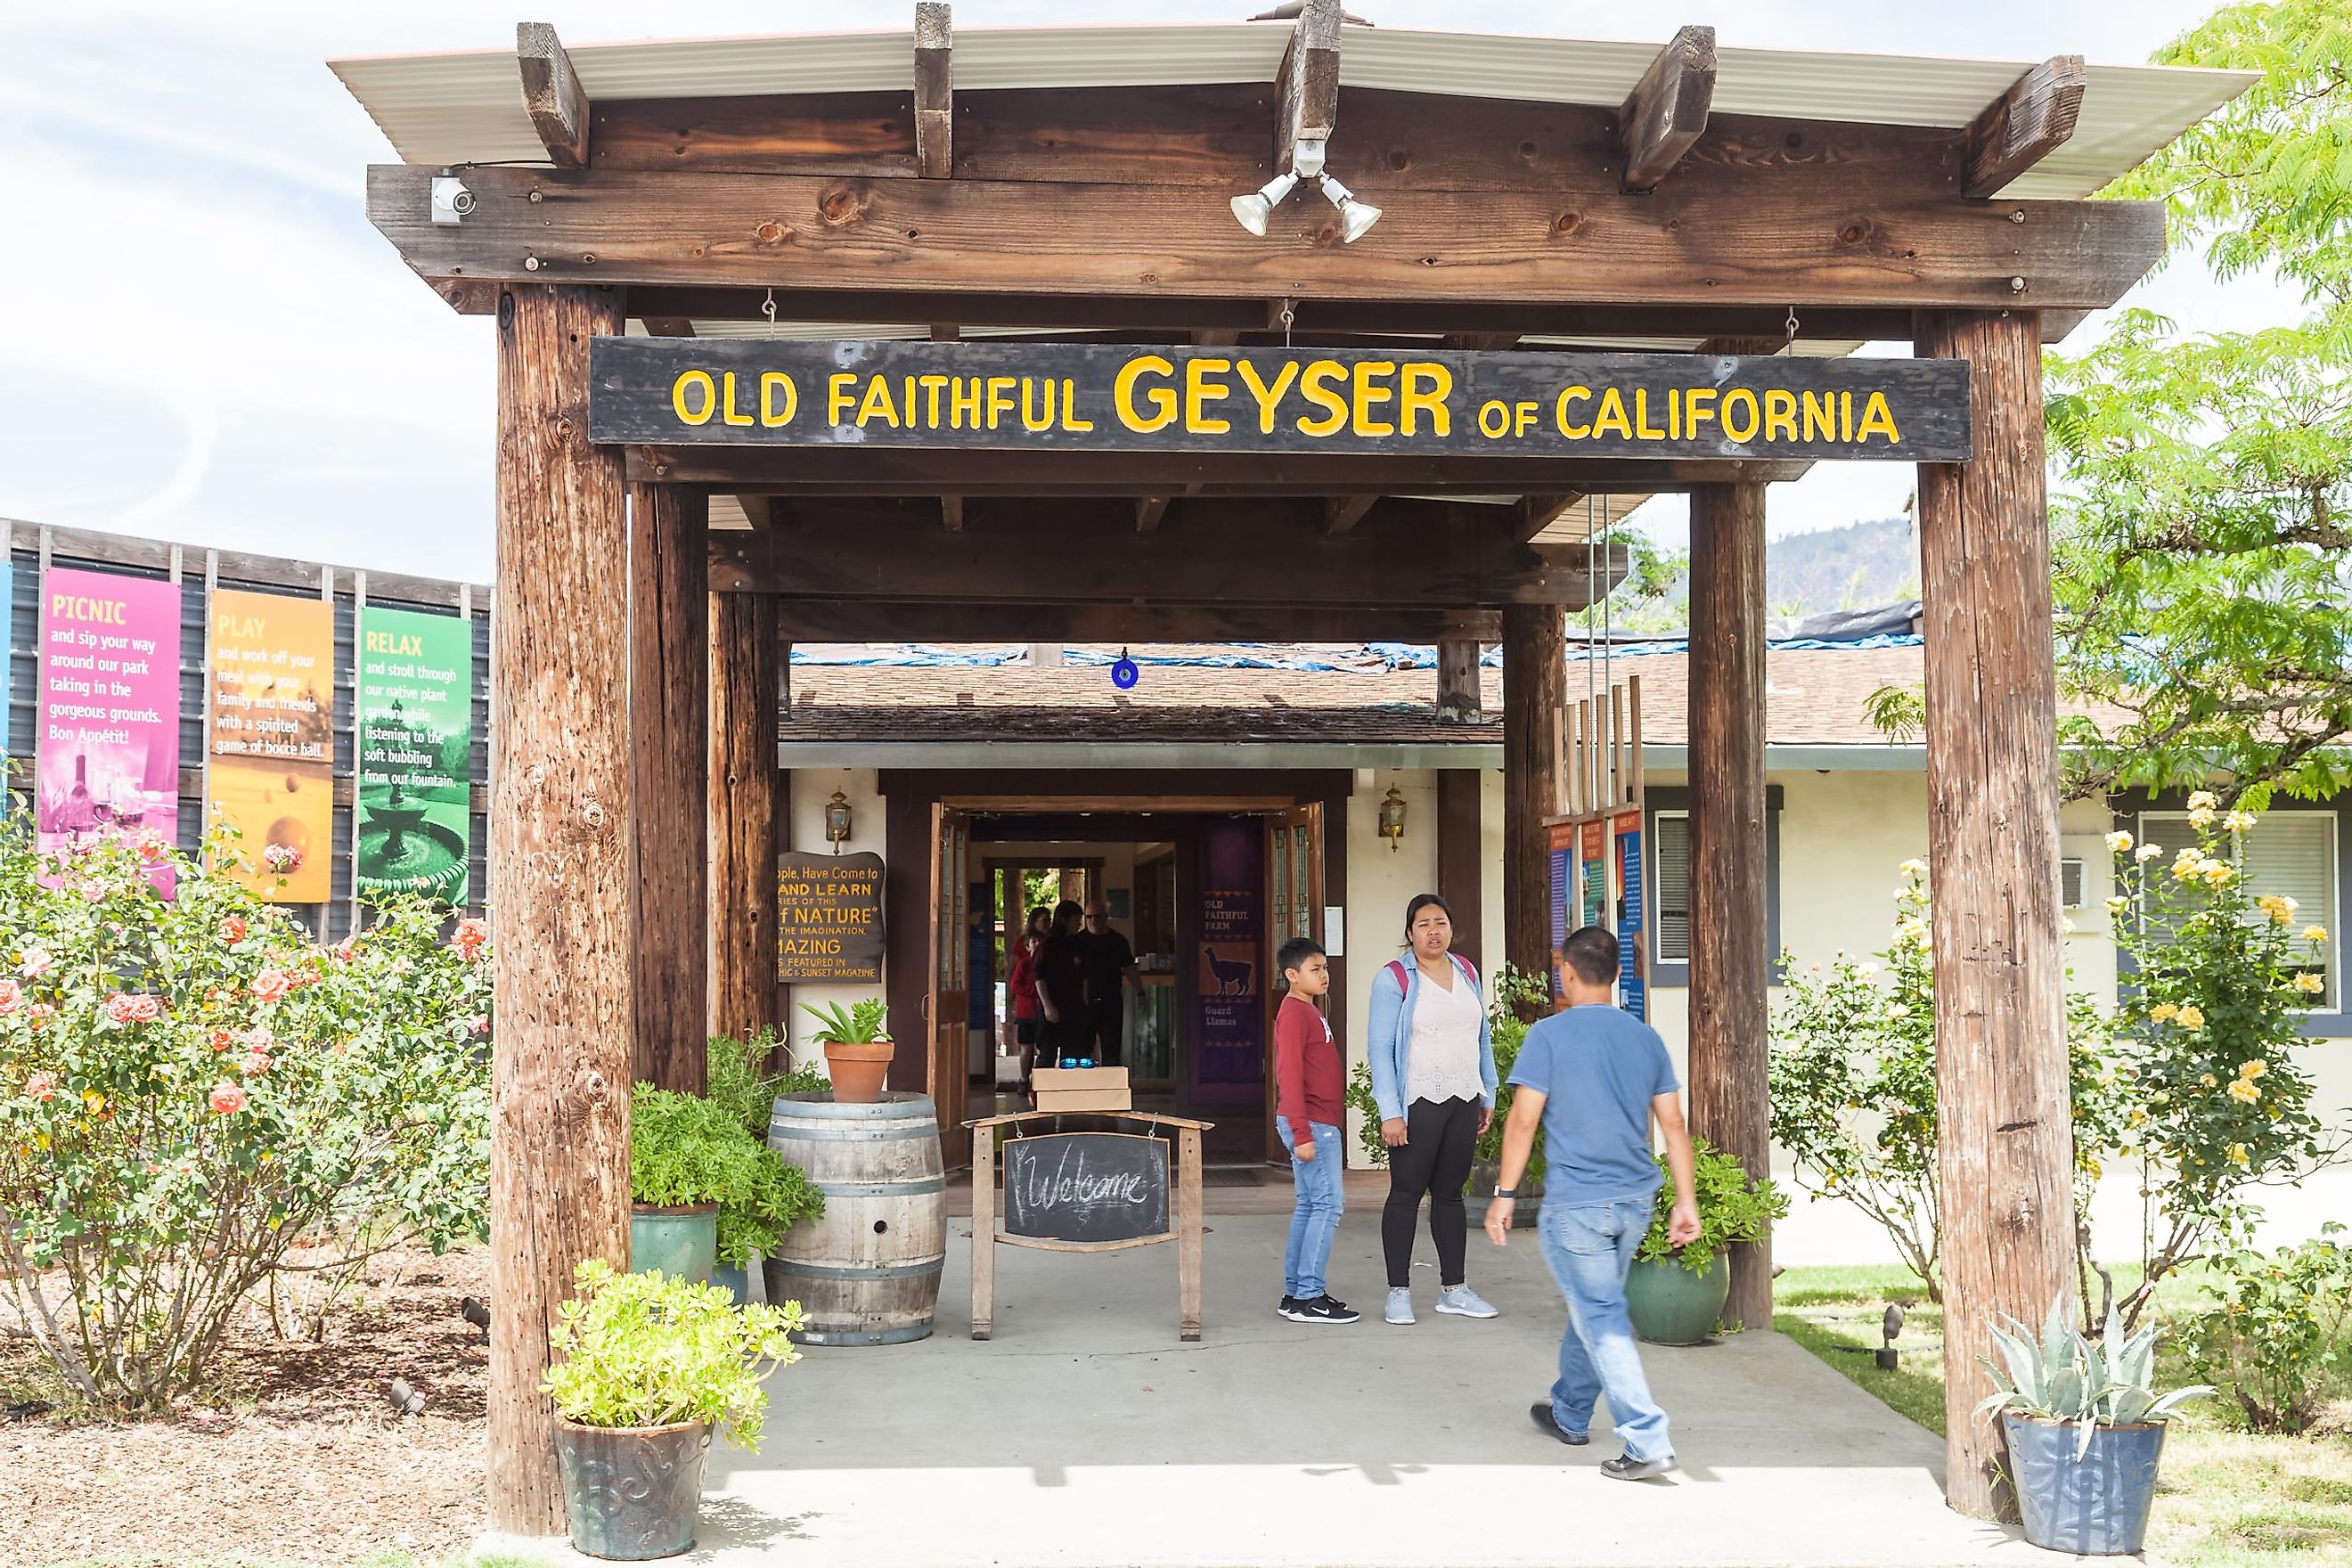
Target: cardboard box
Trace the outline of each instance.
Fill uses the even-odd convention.
[[[1041,1089],[1037,1094],[1037,1110],[1053,1112],[1129,1112],[1132,1109],[1131,1094],[1124,1089],[1113,1090],[1066,1090],[1053,1091]]]
[[[1091,1068],[1059,1068],[1042,1067],[1035,1068],[1033,1076],[1034,1086],[1041,1096],[1048,1092],[1081,1092],[1094,1094],[1114,1091],[1121,1095],[1129,1094],[1130,1089],[1128,1069],[1123,1066],[1108,1066]]]

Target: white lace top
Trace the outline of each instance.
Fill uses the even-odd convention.
[[[1419,975],[1408,1047],[1406,1103],[1418,1100],[1481,1100],[1485,1091],[1480,1068],[1481,1010],[1476,994],[1467,978],[1456,971],[1450,992],[1423,973]]]

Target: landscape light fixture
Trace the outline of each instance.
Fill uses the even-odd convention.
[[[1265,237],[1274,209],[1286,200],[1301,181],[1315,181],[1341,216],[1341,243],[1353,243],[1382,216],[1381,209],[1358,200],[1343,184],[1324,172],[1328,143],[1323,139],[1300,139],[1293,152],[1293,168],[1279,174],[1255,193],[1232,198],[1230,205],[1238,223],[1253,236]]]
[[[1378,811],[1378,831],[1380,837],[1389,841],[1393,854],[1397,851],[1404,833],[1407,804],[1398,789],[1391,784]]]
[[[834,854],[838,855],[840,845],[851,837],[853,829],[852,807],[843,792],[836,789],[824,808],[824,834]]]

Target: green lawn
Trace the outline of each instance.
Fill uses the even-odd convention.
[[[2222,1405],[2206,1402],[2172,1424],[2148,1545],[2151,1552],[2181,1568],[2352,1568],[2352,1436],[2339,1426],[2332,1435],[2289,1437],[2252,1434],[2233,1427]],[[1909,1271],[1892,1267],[1790,1268],[1775,1282],[1777,1328],[1892,1408],[1939,1435],[1945,1429],[1941,1313]],[[1906,1314],[1896,1372],[1879,1372],[1870,1352],[1882,1343],[1881,1319],[1889,1301],[1904,1304]],[[2168,1281],[2158,1300],[2185,1305],[2196,1299],[2195,1280]],[[2162,1375],[2168,1384],[2188,1381],[2186,1369],[2168,1363]]]

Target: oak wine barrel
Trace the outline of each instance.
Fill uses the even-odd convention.
[[[783,1095],[773,1103],[768,1143],[788,1163],[801,1168],[825,1200],[823,1215],[795,1224],[763,1267],[769,1301],[801,1301],[808,1322],[801,1342],[826,1346],[889,1344],[919,1340],[932,1332],[946,1244],[945,1174],[933,1100],[927,1095],[894,1091],[874,1104],[838,1103],[825,1093]]]

